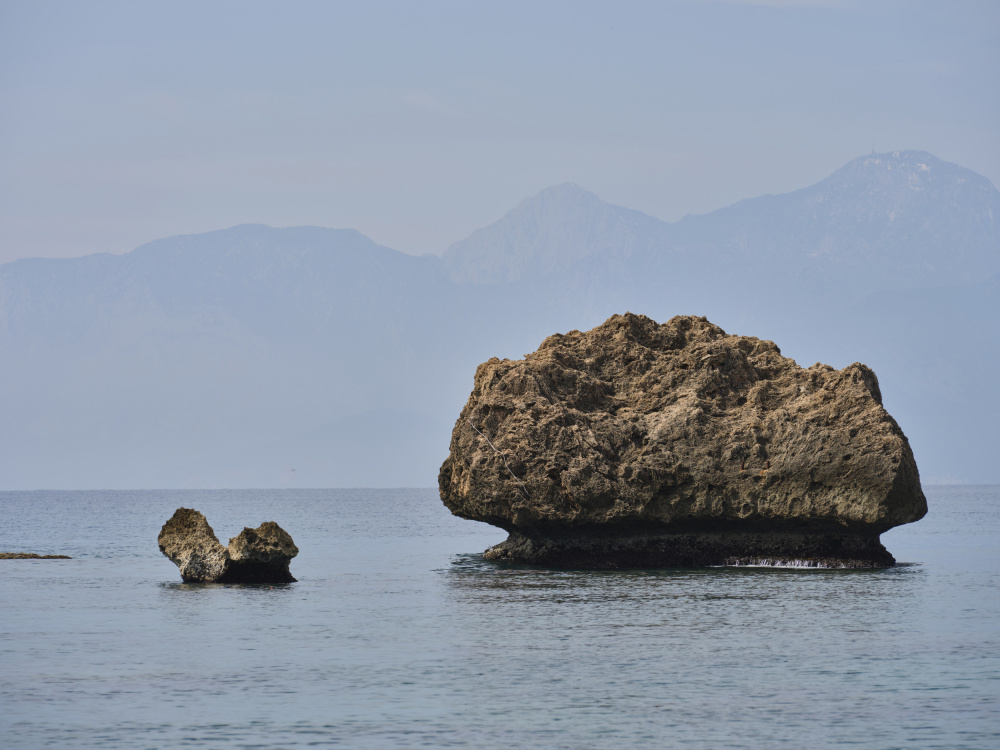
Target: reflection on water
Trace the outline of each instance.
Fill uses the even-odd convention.
[[[719,644],[693,641],[692,633],[714,633],[734,649],[733,657],[752,658],[754,646],[769,649],[780,643],[786,658],[794,654],[804,662],[816,659],[816,649],[829,650],[831,634],[836,633],[836,659],[844,657],[846,648],[862,653],[881,637],[877,631],[890,622],[904,622],[915,615],[914,601],[927,579],[919,565],[882,570],[704,569],[675,569],[652,571],[552,571],[539,568],[494,563],[472,554],[457,556],[443,573],[447,581],[452,605],[475,616],[490,616],[495,627],[506,626],[512,633],[523,629],[524,616],[530,612],[531,628],[524,634],[533,635],[546,628],[570,627],[578,634],[598,635],[610,629],[646,627],[642,638],[656,638],[660,646],[673,641],[681,644],[689,654],[719,648]],[[632,649],[648,650],[648,644],[624,642],[615,645],[625,654]]]
[[[921,572],[921,564],[906,563],[887,569],[829,569],[806,567],[772,567],[762,566],[648,570],[549,570],[541,567],[485,560],[482,554],[455,555],[450,565],[445,571],[450,586],[471,591],[505,590],[520,596],[530,596],[532,592],[540,592],[544,596],[550,596],[555,592],[566,597],[583,596],[586,601],[643,598],[753,598],[770,597],[777,593],[793,596],[822,589],[824,580],[830,582],[837,592],[866,597],[884,595],[905,599],[910,584],[918,582],[913,577]],[[739,594],[721,594],[715,592],[733,590],[744,592]]]
[[[156,584],[162,589],[173,592],[185,592],[201,590],[211,591],[221,589],[226,590],[231,589],[249,591],[279,591],[291,589],[293,584],[287,583],[266,584],[262,583],[215,583],[178,581],[176,582],[160,582]]]

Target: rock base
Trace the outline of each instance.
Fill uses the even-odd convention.
[[[486,550],[484,557],[489,560],[514,562],[566,569],[625,569],[754,565],[865,569],[890,567],[896,562],[876,536],[839,532],[707,531],[651,535],[582,535],[533,538],[513,532],[505,542]]]
[[[291,575],[289,567],[290,561],[286,560],[282,563],[275,564],[261,563],[251,563],[231,562],[226,572],[214,581],[221,583],[292,583],[298,580]]]

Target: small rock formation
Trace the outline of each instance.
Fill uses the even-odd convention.
[[[273,522],[265,522],[255,529],[245,528],[237,537],[230,539],[228,548],[221,545],[203,514],[193,509],[179,508],[163,526],[158,537],[160,551],[177,565],[185,582],[255,583],[286,583],[295,581],[289,570],[290,560],[299,553],[290,535]]]
[[[71,557],[64,555],[42,555],[34,553],[14,553],[0,552],[0,559],[72,559]]]
[[[518,361],[491,359],[477,368],[474,389],[454,428],[449,453],[438,475],[441,500],[456,515],[505,528],[510,538],[486,552],[486,558],[562,567],[598,568],[773,564],[837,567],[884,567],[895,561],[878,540],[884,530],[923,518],[927,507],[908,440],[882,405],[877,377],[866,365],[855,363],[839,371],[821,363],[802,369],[768,340],[729,335],[703,317],[677,316],[664,325],[632,313],[614,316],[592,331],[549,336],[535,352]]]

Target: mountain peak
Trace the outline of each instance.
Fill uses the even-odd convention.
[[[546,200],[554,198],[558,198],[566,200],[600,200],[596,195],[574,182],[567,182],[545,188],[532,197],[525,200],[530,201]]]
[[[931,167],[946,166],[953,166],[939,159],[928,152],[919,150],[898,150],[890,152],[876,153],[873,149],[871,153],[856,158],[844,166],[859,165],[868,169],[883,169],[890,172],[893,168],[913,169],[920,171],[929,171]]]
[[[988,192],[995,190],[988,179],[966,168],[944,161],[925,151],[913,150],[905,150],[883,153],[873,153],[855,158],[818,185],[834,185],[848,182],[884,188],[895,188],[920,191],[932,186],[941,187],[949,183],[962,184]]]
[[[459,282],[486,283],[515,281],[530,275],[541,276],[568,270],[581,260],[600,253],[627,255],[638,238],[656,231],[663,223],[640,212],[609,204],[577,184],[568,182],[544,189],[534,196],[523,200],[496,222],[475,232],[465,239],[455,243],[444,253],[443,260],[452,279]]]

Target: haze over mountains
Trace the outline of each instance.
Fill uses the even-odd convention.
[[[471,387],[475,366],[491,356],[521,357],[551,332],[590,328],[614,313],[629,310],[663,321],[676,314],[702,314],[731,332],[771,339],[801,364],[866,362],[878,373],[886,406],[909,435],[924,481],[1000,482],[995,427],[1000,416],[1000,234],[1000,194],[987,179],[919,151],[862,156],[811,187],[782,195],[754,198],[714,212],[670,223],[605,202],[575,184],[548,188],[437,256],[415,257],[379,246],[355,231],[306,227],[277,229],[254,225],[151,242],[128,254],[54,260],[27,259],[0,266],[0,489],[152,487],[433,486],[454,420]]]

